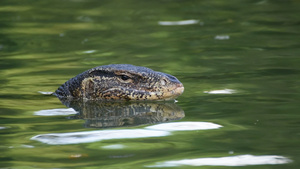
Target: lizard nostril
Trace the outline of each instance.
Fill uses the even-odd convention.
[[[183,87],[183,84],[182,83],[178,83],[177,82],[176,87]]]

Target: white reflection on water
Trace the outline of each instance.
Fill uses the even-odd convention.
[[[81,53],[90,54],[91,53],[95,53],[97,51],[95,50],[86,50],[88,51],[84,51]]]
[[[183,20],[181,21],[159,21],[158,24],[161,25],[165,26],[180,25],[187,25],[196,24],[200,22],[197,20]],[[202,24],[204,23],[199,23]]]
[[[156,163],[155,165],[147,166],[145,167],[173,167],[185,165],[192,166],[237,166],[258,165],[266,165],[285,164],[291,162],[291,160],[287,158],[282,156],[272,155],[264,155],[260,156],[248,155],[241,155],[237,156],[223,157],[207,158],[187,159],[180,160],[174,161],[169,161]]]
[[[73,108],[70,108],[66,109],[54,109],[42,110],[34,112],[34,115],[43,116],[51,116],[64,115],[68,115],[77,114],[77,113]]]
[[[204,91],[204,93],[213,94],[231,94],[236,93],[236,91],[232,89],[226,89],[222,90],[216,90],[208,91]]]
[[[53,93],[53,92],[39,91],[37,92],[44,95],[52,95]]]
[[[112,145],[102,146],[102,148],[107,149],[122,149],[126,147],[125,145],[119,144],[114,144]]]
[[[217,35],[217,37],[216,35],[214,39],[219,40],[226,40],[230,39],[230,36],[228,35]]]
[[[166,123],[150,126],[145,128],[147,129],[151,129],[167,131],[177,131],[194,130],[201,130],[216,129],[224,126],[208,122],[174,122],[172,123]]]
[[[168,131],[175,131],[194,130],[198,130],[217,129],[223,126],[216,124],[208,122],[171,122],[173,123],[168,123],[155,125],[147,127],[144,129],[134,129],[112,130],[107,130],[89,131],[81,132],[61,133],[43,134],[32,137],[31,140],[34,140],[53,145],[66,144],[73,144],[93,142],[98,141],[112,139],[140,138],[153,137],[159,137],[166,136],[172,134]]]
[[[77,132],[65,133],[61,133],[43,134],[32,137],[31,140],[36,140],[45,143],[53,145],[66,144],[71,144],[86,143],[104,140],[113,139],[121,139],[134,138],[155,137],[168,136],[170,133],[166,131],[156,131],[141,129],[125,129],[123,130],[107,130],[93,131]]]

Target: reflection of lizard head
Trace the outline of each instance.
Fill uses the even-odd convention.
[[[148,68],[125,64],[113,64],[111,65],[99,66],[86,71],[69,80],[55,91],[55,95],[61,98],[78,98],[108,100],[171,100],[176,98],[184,92],[184,88],[181,82],[175,77],[171,75],[154,71]]]
[[[85,119],[85,127],[89,127],[104,128],[111,127],[132,126],[157,123],[168,122],[181,119],[185,116],[184,112],[180,107],[175,104],[171,102],[107,102],[88,100],[90,101],[74,100],[71,101],[68,99],[64,100],[61,100],[63,104],[77,111],[78,113],[77,115],[68,117],[70,119]]]

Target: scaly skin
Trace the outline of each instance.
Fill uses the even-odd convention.
[[[171,100],[176,98],[183,93],[184,89],[183,85],[176,77],[160,72],[154,71],[148,68],[125,64],[113,64],[111,65],[99,66],[86,71],[67,81],[55,91],[54,95],[60,98],[79,98],[91,100],[164,100]]]

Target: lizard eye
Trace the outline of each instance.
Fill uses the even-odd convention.
[[[134,75],[133,75],[129,73],[124,72],[120,72],[117,71],[113,73],[117,76],[116,77],[120,82],[125,83],[132,83],[134,80]]]
[[[121,79],[125,81],[129,79],[130,79],[130,77],[126,75],[121,75]]]
[[[163,79],[161,81],[161,85],[165,86],[167,84],[167,80]]]

